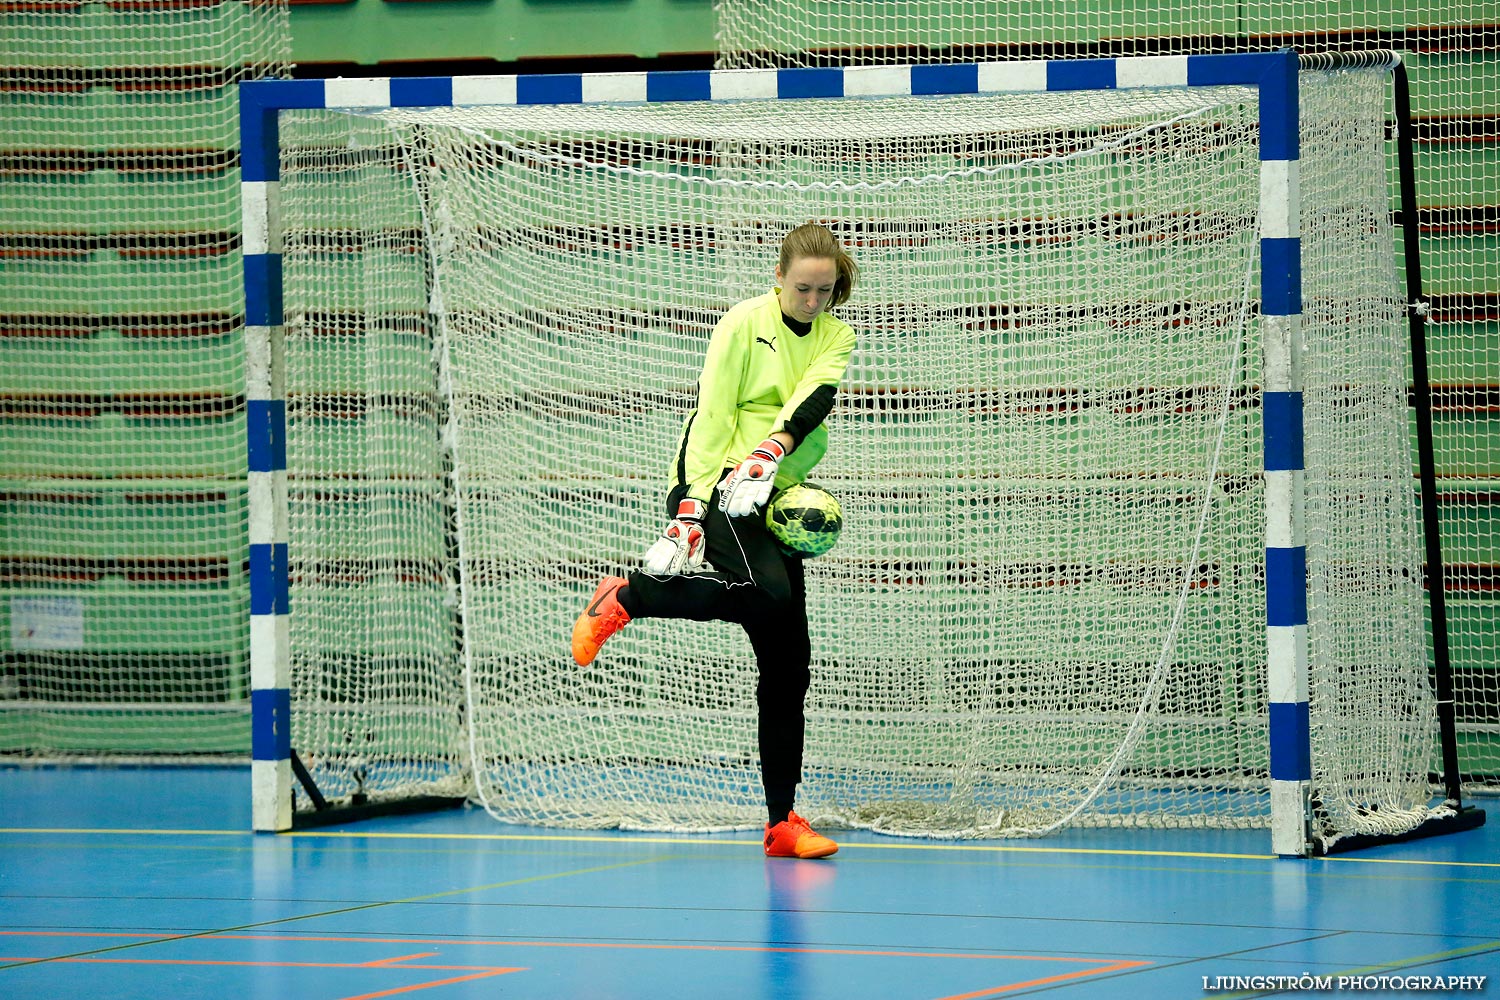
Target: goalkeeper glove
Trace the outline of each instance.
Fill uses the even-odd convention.
[[[703,502],[692,498],[686,498],[679,502],[677,515],[667,526],[661,538],[654,543],[645,555],[644,571],[652,575],[672,575],[696,573],[702,568],[706,539],[703,522],[707,507]]]
[[[740,462],[718,486],[720,493],[719,508],[732,518],[755,514],[768,500],[774,484],[779,462],[786,454],[784,447],[776,439],[768,438],[760,443],[744,461]]]

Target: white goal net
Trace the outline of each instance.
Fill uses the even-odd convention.
[[[832,227],[861,266],[862,284],[838,311],[859,342],[829,425],[831,449],[813,478],[841,499],[847,519],[839,546],[807,566],[814,670],[799,811],[815,821],[942,837],[1038,834],[1065,824],[1263,826],[1269,822],[1256,102],[1251,89],[1199,87],[953,97],[555,105],[284,113],[281,120],[290,528],[293,747],[329,796],[462,789],[509,822],[664,829],[758,827],[764,816],[756,751],[753,656],[736,625],[649,620],[632,623],[582,670],[568,654],[569,628],[599,576],[635,566],[662,526],[671,457],[713,323],[736,300],[768,290],[781,235],[809,219]],[[1400,829],[1425,817],[1433,717],[1424,656],[1421,561],[1409,473],[1404,339],[1384,176],[1384,77],[1376,72],[1304,73],[1301,183],[1313,788],[1328,833]]]
[[[1442,669],[1452,677],[1457,760],[1440,768],[1471,792],[1500,790],[1500,635],[1494,598],[1497,532],[1495,479],[1500,463],[1492,387],[1499,383],[1500,256],[1493,245],[1495,206],[1500,204],[1500,169],[1495,165],[1495,108],[1500,107],[1500,46],[1495,5],[1458,0],[1400,0],[1379,4],[1332,4],[1315,0],[1269,0],[1251,5],[1227,0],[1155,0],[1113,4],[1044,5],[1008,0],[714,0],[714,65],[721,69],[935,64],[1236,52],[1271,52],[1293,45],[1301,55],[1398,50],[1409,77],[1412,121],[1404,130],[1414,149],[1415,199],[1403,209],[1402,226],[1419,234],[1434,426],[1434,464],[1444,563],[1447,656]]]

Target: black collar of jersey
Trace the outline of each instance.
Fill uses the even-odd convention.
[[[782,310],[781,317],[784,325],[799,337],[803,337],[810,333],[812,326],[812,322],[801,322],[789,316]]]

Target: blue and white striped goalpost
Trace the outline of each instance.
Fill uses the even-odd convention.
[[[274,115],[271,111],[269,174],[260,173],[245,156],[242,181],[246,367],[246,426],[248,469],[248,556],[251,599],[250,642],[253,828],[259,831],[287,830],[292,825],[292,801],[289,601],[285,391],[277,168]]]
[[[1302,290],[1298,184],[1299,142],[1298,57],[1290,50],[1274,53],[992,63],[964,65],[415,78],[254,81],[241,84],[241,141],[244,225],[250,537],[253,823],[257,831],[288,830],[292,824],[288,544],[285,384],[282,361],[278,114],[287,109],[415,107],[836,98],[1240,85],[1257,88],[1259,102],[1261,313],[1264,351],[1265,560],[1272,842],[1276,855],[1305,855],[1309,849],[1310,730],[1308,684],[1307,577],[1303,519],[1303,404],[1298,368]]]

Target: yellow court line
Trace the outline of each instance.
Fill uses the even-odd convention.
[[[221,929],[160,937],[148,937],[138,941],[66,955],[19,960],[7,965],[0,965],[0,969],[59,962],[77,961],[108,953],[152,946],[159,944],[214,937],[238,931],[247,931],[391,906],[425,902],[470,893],[510,887],[655,863],[661,858],[645,858],[628,861],[523,877],[494,883],[448,890],[393,900],[376,900],[330,910],[295,915]],[[69,831],[76,833],[86,833],[95,831]],[[204,831],[219,834],[225,831]]]
[[[1412,957],[1360,968],[1343,970],[1329,974],[1325,977],[1336,980],[1341,977],[1361,977],[1397,972],[1406,969],[1417,968],[1477,953],[1492,951],[1500,947],[1500,940],[1447,951]],[[1220,1000],[1249,1000],[1267,995],[1262,991],[1223,994]]]
[[[134,835],[157,836],[252,836],[254,831],[244,830],[167,829],[97,828],[12,828],[0,828],[0,834],[58,834],[81,835]]]
[[[644,844],[702,847],[735,846],[760,846],[760,840],[716,839],[710,835],[640,836],[624,832],[620,834],[482,834],[427,832],[294,830],[268,835],[242,830],[28,828],[0,828],[0,834],[44,834],[162,836],[236,836],[253,837],[394,840],[438,840],[504,842]],[[1034,854],[1234,860],[1300,860],[1267,853],[1233,853],[1130,849],[1024,846],[1010,844],[901,842],[893,843],[841,843],[841,852],[897,851]],[[1471,868],[1500,868],[1500,862],[1427,859],[1373,858],[1350,855],[1332,855],[1304,860],[1348,863]]]
[[[1491,941],[1442,952],[1400,959],[1362,968],[1345,970],[1334,975],[1355,976],[1373,975],[1460,958],[1468,955],[1493,951],[1500,947],[1500,941]]]
[[[1320,860],[1354,863],[1429,866],[1456,866],[1482,868],[1500,868],[1500,862],[1459,861],[1455,860],[1373,858],[1344,855],[1333,855]]]
[[[687,834],[668,836],[635,835],[627,831],[617,834],[482,834],[433,832],[293,830],[269,835],[278,838],[372,839],[379,840],[440,840],[506,842],[642,844],[688,846],[761,846],[760,839],[717,839],[710,835]],[[1224,859],[1272,860],[1276,855],[1124,849],[1043,847],[974,843],[939,843],[917,842],[881,843],[847,843],[841,844],[841,850],[865,850],[951,852],[988,852],[1215,858]],[[236,836],[259,837],[264,835],[244,830],[115,829],[93,828],[0,828],[0,834],[134,835],[141,836]]]
[[[363,833],[352,831],[291,831],[278,836],[298,838],[444,839],[457,840],[583,843],[613,843],[664,844],[680,846],[761,846],[761,840],[717,839],[689,834],[677,836],[591,835],[461,834],[453,833],[387,832]],[[1107,855],[1264,860],[1276,859],[1275,855],[1125,849],[1034,847],[980,843],[936,843],[914,842],[885,843],[843,842],[840,851],[906,851]]]
[[[649,858],[596,866],[555,873],[547,873],[483,885],[443,891],[390,901],[388,905],[397,905],[429,901],[464,894],[517,886],[575,876],[591,874],[654,863],[660,859]]]

